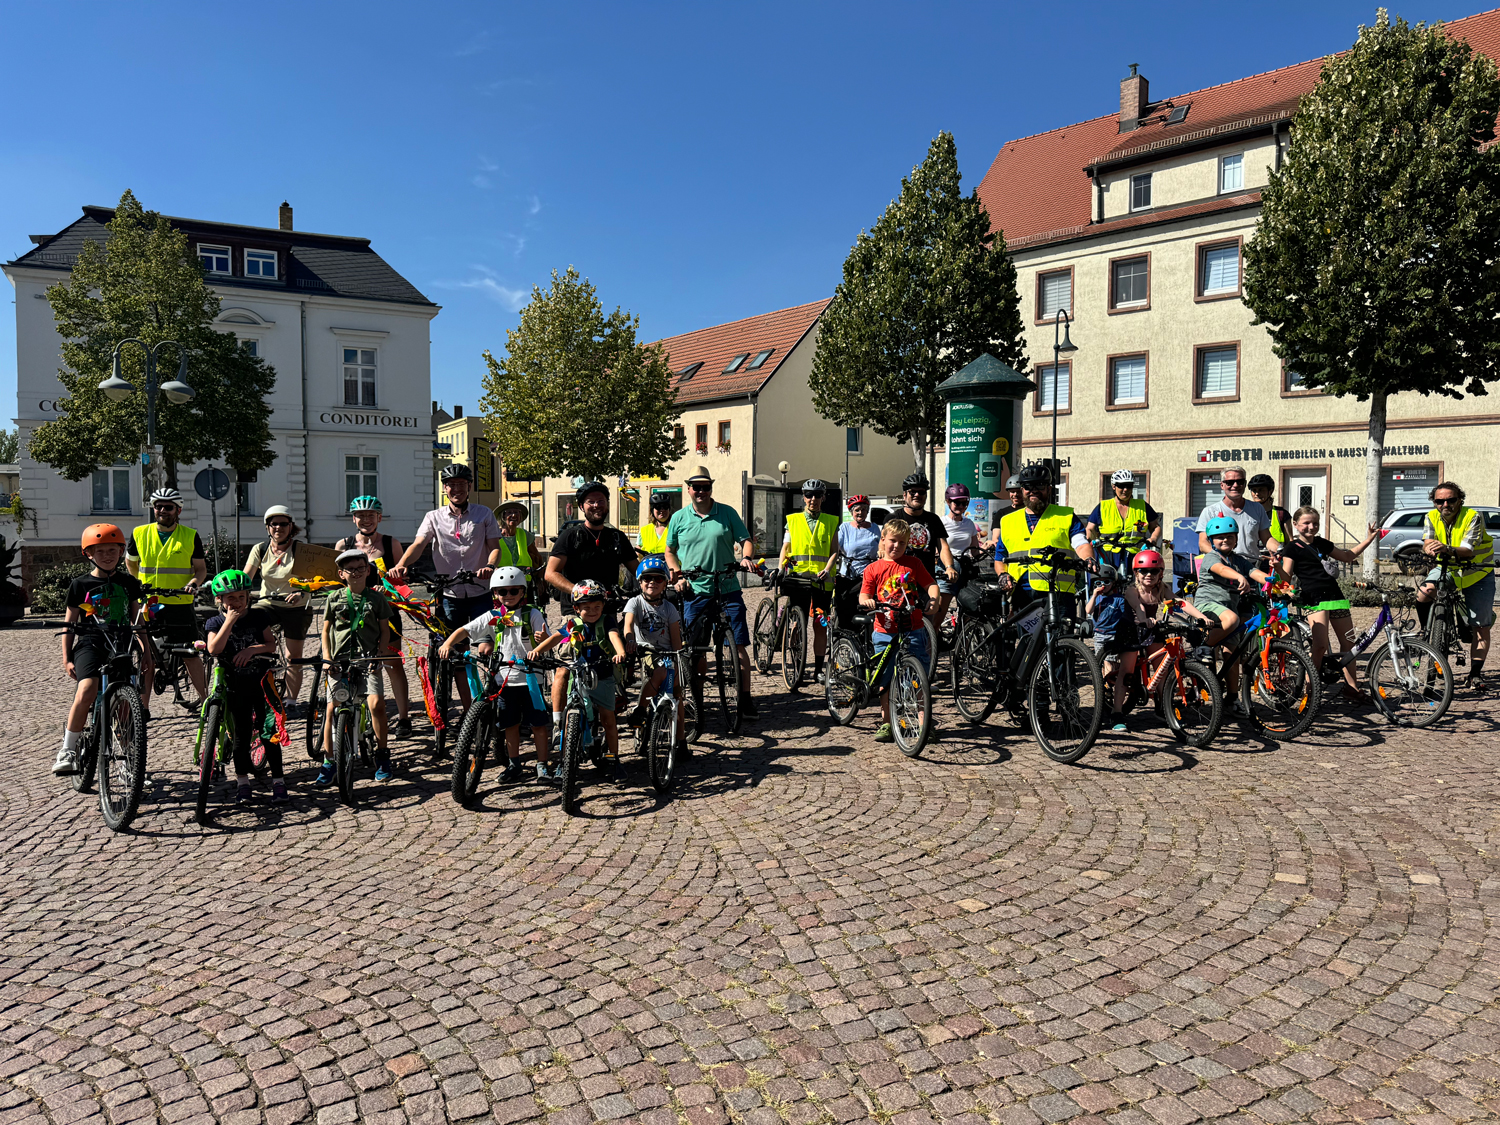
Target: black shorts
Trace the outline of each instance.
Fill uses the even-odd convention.
[[[826,614],[832,603],[832,590],[810,587],[802,583],[789,583],[783,588],[792,605],[802,609],[811,616],[815,610],[821,610]]]
[[[85,636],[76,636],[71,650],[73,659],[75,680],[81,681],[100,677],[108,656],[108,648],[102,638]]]
[[[204,637],[192,604],[161,604],[152,625],[152,633],[166,640],[170,644],[179,646],[190,645]]]
[[[312,608],[290,606],[284,602],[264,601],[256,607],[263,610],[272,618],[274,626],[279,629],[287,640],[305,640],[313,618]]]

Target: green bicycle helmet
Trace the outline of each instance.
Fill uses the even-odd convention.
[[[382,512],[382,504],[378,497],[371,495],[362,495],[351,501],[349,507],[350,514],[364,511]]]
[[[221,572],[212,579],[210,586],[212,594],[217,597],[234,592],[249,592],[252,587],[252,580],[240,569],[228,569]]]

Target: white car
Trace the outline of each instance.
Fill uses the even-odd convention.
[[[1408,571],[1417,569],[1415,557],[1421,555],[1423,540],[1422,528],[1425,517],[1432,507],[1428,506],[1395,509],[1383,522],[1377,547],[1380,559],[1395,561]],[[1492,537],[1500,535],[1500,507],[1472,506],[1485,519],[1486,527]]]

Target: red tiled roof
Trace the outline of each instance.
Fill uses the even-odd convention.
[[[681,372],[689,366],[701,362],[702,366],[687,383],[676,383],[678,401],[683,404],[749,394],[760,389],[812,326],[830,302],[832,298],[702,329],[661,340],[673,372]],[[768,348],[775,349],[762,367],[753,371],[745,369],[756,355]],[[736,373],[722,373],[733,358],[742,354],[749,354]]]
[[[1323,61],[1319,58],[1152,103],[1146,123],[1131,132],[1119,133],[1117,112],[1004,144],[977,190],[991,218],[993,228],[1004,232],[1008,246],[1034,245],[1079,236],[1092,226],[1092,188],[1083,169],[1096,163],[1121,160],[1237,129],[1269,123],[1292,115],[1301,97],[1315,86]],[[1500,60],[1500,8],[1446,23],[1445,30],[1491,58]],[[1135,217],[1137,225],[1168,220],[1196,212],[1185,208]],[[1189,107],[1186,118],[1177,125],[1165,125],[1166,105]],[[1115,220],[1096,229],[1118,229],[1126,220]]]

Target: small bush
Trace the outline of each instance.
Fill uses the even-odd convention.
[[[32,588],[31,606],[35,614],[62,614],[65,610],[67,589],[73,579],[89,572],[91,565],[83,559],[77,562],[62,564],[45,569],[39,572]]]

